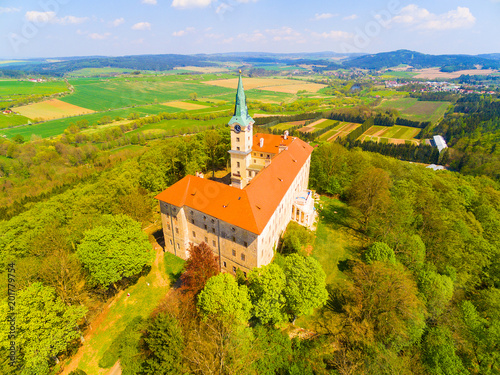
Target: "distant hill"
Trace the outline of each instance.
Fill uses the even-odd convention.
[[[343,62],[343,66],[354,68],[372,69],[377,70],[384,68],[389,68],[403,64],[407,64],[417,68],[441,67],[443,71],[452,71],[466,69],[473,69],[475,65],[480,65],[484,68],[500,68],[500,61],[484,57],[468,55],[430,55],[408,50],[399,50],[397,51],[389,52],[367,55],[354,58]]]
[[[482,54],[476,55],[479,57],[492,60],[500,60],[500,53],[492,53],[490,54]]]
[[[105,67],[122,68],[134,70],[144,70],[163,71],[173,69],[174,67],[191,66],[195,66],[204,67],[217,65],[212,62],[208,62],[206,58],[190,55],[183,55],[170,54],[166,55],[139,55],[116,57],[101,57],[81,58],[77,57],[65,58],[60,58],[55,60],[65,60],[56,62],[37,64],[21,64],[9,67],[10,69],[35,74],[45,74],[57,76],[61,76],[65,73],[85,68],[96,68]]]

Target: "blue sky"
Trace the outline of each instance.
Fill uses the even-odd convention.
[[[0,5],[0,58],[46,57],[175,53],[186,54],[251,51],[274,52],[315,52],[322,51],[374,53],[399,49],[409,49],[431,54],[460,53],[471,54],[500,52],[500,0],[440,0],[436,1],[368,0],[357,1],[317,0],[300,1],[290,0],[124,0],[120,1],[74,0],[1,0]]]

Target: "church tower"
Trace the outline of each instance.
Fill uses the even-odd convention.
[[[231,129],[231,149],[229,152],[231,156],[231,180],[232,186],[243,189],[250,180],[248,169],[251,161],[251,154],[253,143],[253,136],[252,127],[254,120],[249,116],[246,102],[246,98],[243,87],[242,79],[240,70],[234,114],[228,124]]]

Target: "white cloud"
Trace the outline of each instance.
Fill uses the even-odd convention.
[[[203,8],[207,7],[213,3],[219,3],[219,0],[173,0],[171,6],[175,8],[185,9],[194,8]],[[220,2],[215,12],[220,13],[229,10],[233,9],[235,3],[249,3],[259,1],[257,0],[236,0],[228,2],[230,3]]]
[[[157,0],[142,0],[141,3],[151,5],[157,5]]]
[[[21,10],[20,8],[8,7],[0,7],[0,14],[5,13],[19,12]]]
[[[348,32],[337,30],[331,30],[333,31],[320,33],[312,32],[311,35],[316,38],[327,39],[337,40],[337,41],[350,39],[354,37],[354,34]]]
[[[57,18],[55,12],[50,12],[28,11],[25,15],[26,20],[30,21],[30,22],[42,24],[43,23],[55,23],[55,22]]]
[[[330,13],[320,13],[322,14],[316,13],[314,18],[312,19],[315,20],[319,20],[328,19],[333,17],[337,15]]]
[[[137,23],[132,26],[132,30],[151,30],[151,24],[148,22],[140,22],[138,23]]]
[[[65,16],[65,17],[57,19],[57,22],[64,25],[67,24],[80,24],[87,21],[88,19],[88,17],[81,17],[69,16]]]
[[[119,26],[125,22],[124,18],[120,18],[116,19],[114,21],[110,22],[110,25],[114,27],[118,27]]]
[[[258,30],[256,30],[252,33],[242,33],[237,36],[238,38],[250,43],[261,42],[265,42],[266,40],[266,36]]]
[[[358,15],[354,14],[352,14],[352,15],[344,17],[343,16],[343,20],[354,20],[358,18]]]
[[[172,35],[176,37],[181,37],[186,35],[195,31],[195,28],[193,27],[187,27],[186,29],[173,32]]]
[[[401,9],[400,13],[392,19],[392,22],[411,26],[417,29],[428,30],[447,30],[471,27],[475,24],[476,19],[467,7],[459,7],[455,10],[451,10],[445,13],[437,15],[430,12],[426,8],[421,8],[415,4],[411,4]]]
[[[286,41],[300,43],[306,42],[305,41],[301,34],[293,29],[289,27],[284,26],[284,27],[277,29],[267,29],[266,32],[271,36],[273,41]]]
[[[214,1],[212,0],[173,0],[172,3],[172,7],[177,8],[203,8],[208,6]]]
[[[101,34],[97,33],[91,33],[93,34],[89,34],[89,38],[96,40],[102,40],[107,38],[112,34],[108,33]]]
[[[43,24],[48,23],[65,25],[72,24],[80,24],[84,22],[88,21],[88,17],[83,17],[67,16],[60,18],[57,17],[55,12],[49,11],[50,12],[28,11],[25,15],[26,20],[38,24]]]

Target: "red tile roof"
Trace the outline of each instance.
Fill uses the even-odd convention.
[[[292,144],[293,138],[289,136],[286,141],[283,136],[274,135],[270,134],[256,133],[253,137],[253,144],[252,151],[269,153],[278,154],[279,150],[279,144],[287,145]],[[259,146],[261,137],[264,140],[263,147]]]
[[[289,137],[287,141],[288,149],[275,156],[270,165],[257,174],[243,190],[217,182],[192,176],[187,176],[156,196],[158,200],[180,207],[185,206],[198,210],[223,221],[257,234],[261,234],[265,227],[300,170],[313,150],[311,146],[297,138]],[[281,143],[282,137],[277,135],[275,140],[268,137],[271,135],[266,135],[270,145],[275,145]]]

